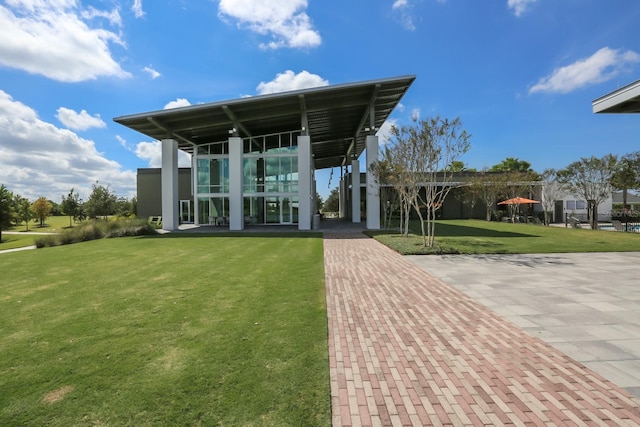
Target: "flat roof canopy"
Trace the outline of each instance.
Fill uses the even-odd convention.
[[[593,112],[596,113],[640,113],[640,80],[637,81],[599,98],[592,102]]]
[[[233,129],[242,138],[286,132],[306,130],[310,136],[315,168],[320,169],[343,165],[353,156],[358,157],[365,148],[367,129],[379,129],[397,105],[415,79],[414,75],[328,86],[223,101],[117,117],[114,121],[155,139],[176,139],[181,150],[192,153],[197,145],[226,141]]]

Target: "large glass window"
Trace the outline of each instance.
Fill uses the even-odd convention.
[[[243,159],[243,192],[248,193],[297,193],[298,189],[298,176],[297,157],[291,156],[280,156],[250,157]]]
[[[244,197],[244,218],[245,224],[298,224],[298,198],[293,196],[268,196],[266,197]]]
[[[297,138],[301,133],[297,131],[295,132],[289,132],[285,133],[246,138],[243,143],[243,154],[256,153],[268,153],[272,154],[281,153],[297,153]]]
[[[200,224],[223,225],[228,223],[229,213],[229,201],[228,197],[198,197],[199,222]]]
[[[198,159],[197,190],[198,194],[217,193],[229,193],[229,158],[205,158],[203,159]]]

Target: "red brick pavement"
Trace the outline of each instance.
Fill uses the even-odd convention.
[[[324,257],[328,305],[332,416],[333,426],[517,425],[640,425],[640,402],[620,388],[542,341],[529,335],[460,292],[426,273],[383,245],[361,234],[325,234]]]

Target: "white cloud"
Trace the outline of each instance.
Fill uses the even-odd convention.
[[[169,109],[183,107],[190,106],[191,104],[187,99],[183,98],[177,98],[177,99],[166,104],[163,109]]]
[[[150,78],[155,79],[161,76],[161,73],[154,69],[149,66],[145,66],[142,70],[147,73],[152,77]]]
[[[219,0],[219,16],[223,19],[227,17],[237,19],[239,27],[246,27],[257,33],[272,38],[269,42],[260,44],[261,48],[276,49],[284,47],[297,48],[306,48],[315,47],[321,44],[321,36],[313,27],[311,20],[305,11],[308,5],[307,0],[280,0],[276,2],[260,0]]]
[[[413,31],[416,29],[416,23],[415,25],[416,18],[412,12],[413,6],[409,0],[395,0],[392,6],[395,16],[406,30]]]
[[[626,51],[604,47],[588,58],[578,60],[572,64],[555,69],[552,74],[541,79],[533,86],[529,89],[529,94],[538,92],[561,93],[567,93],[586,86],[607,81],[624,71],[631,64],[640,62],[640,55],[630,50]]]
[[[138,18],[142,18],[145,14],[145,13],[142,8],[142,0],[134,0],[131,10],[133,11],[135,17]]]
[[[411,112],[411,120],[416,121],[418,121],[420,118],[421,110],[418,108],[414,108]]]
[[[160,168],[162,165],[162,156],[161,141],[155,141],[153,142],[141,142],[137,144],[135,152],[140,159],[147,161],[150,168]],[[191,167],[191,156],[187,153],[180,150],[178,152],[178,167]]]
[[[401,8],[409,6],[408,5],[408,0],[395,0],[392,6],[392,9],[397,9]]]
[[[376,133],[379,139],[379,145],[386,145],[390,141],[391,137],[391,130],[392,126],[397,126],[397,119],[387,119]]]
[[[95,18],[104,18],[108,20],[112,26],[122,27],[122,20],[119,11],[115,9],[111,11],[99,10],[91,6],[86,9],[79,12],[81,17],[87,20],[91,20]]]
[[[125,78],[130,76],[113,58],[110,49],[111,44],[125,46],[119,34],[104,28],[104,22],[94,22],[96,18],[104,18],[119,32],[122,24],[118,11],[101,11],[91,7],[82,9],[76,0],[12,0],[0,5],[0,65],[23,70],[33,74],[39,74],[58,81],[67,82],[85,81],[107,76]]]
[[[129,145],[126,139],[120,136],[121,135],[116,135],[116,138],[122,147],[129,151],[133,151]]]
[[[518,17],[525,13],[530,5],[538,1],[539,0],[508,0],[507,5],[509,9],[513,10],[514,14]]]
[[[99,117],[101,116],[97,114],[93,116],[89,115],[84,109],[79,113],[71,109],[61,107],[58,108],[56,116],[61,123],[68,128],[74,130],[86,130],[92,128],[106,128],[106,123]]]
[[[263,94],[276,93],[294,90],[298,90],[315,87],[327,86],[329,82],[318,75],[310,73],[304,70],[297,74],[290,70],[285,71],[285,72],[277,74],[273,81],[267,82],[261,82],[256,89],[259,94]]]
[[[91,185],[97,181],[104,185],[108,185],[119,196],[131,197],[135,195],[136,187],[135,171],[122,170],[121,164],[106,158],[96,150],[94,142],[80,137],[70,130],[62,129],[40,119],[32,108],[14,99],[8,94],[0,89],[0,155],[3,165],[0,169],[0,182],[4,183],[9,190],[31,200],[43,196],[60,203],[62,194],[67,194],[73,186],[83,198],[87,198],[91,190]]]

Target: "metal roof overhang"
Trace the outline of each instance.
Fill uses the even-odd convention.
[[[243,138],[305,129],[310,136],[315,169],[321,169],[343,165],[353,157],[357,158],[365,148],[366,136],[380,128],[397,105],[415,79],[413,75],[345,84],[335,85],[236,99],[117,117],[114,121],[155,139],[176,139],[180,150],[192,153],[197,145],[226,141],[233,129]]]
[[[599,98],[592,102],[593,112],[596,113],[640,113],[640,80],[637,81]]]

